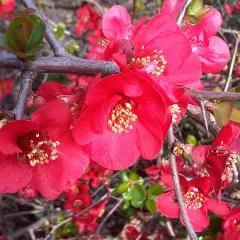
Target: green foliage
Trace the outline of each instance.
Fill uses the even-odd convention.
[[[68,53],[73,54],[77,52],[79,52],[80,48],[76,41],[74,40],[72,40],[66,47],[66,51],[67,49]]]
[[[21,13],[20,11],[20,16],[13,18],[13,19],[8,28],[6,35],[6,37],[2,36],[0,38],[0,46],[13,53],[20,58],[24,60],[36,60],[37,56],[36,54],[41,50],[43,44],[41,44],[45,34],[45,25],[43,21],[37,16],[32,13],[36,10],[31,9],[27,9]]]
[[[196,24],[200,22],[200,18],[210,10],[210,7],[208,5],[204,5],[202,0],[193,0],[189,5],[187,12],[186,19],[187,22],[192,24]]]
[[[198,141],[194,135],[188,135],[186,138],[186,143],[192,145],[193,146],[197,146],[198,145]]]
[[[64,38],[64,32],[66,28],[66,25],[64,23],[60,23],[55,27],[54,27],[53,31],[55,35],[59,40],[63,40]]]

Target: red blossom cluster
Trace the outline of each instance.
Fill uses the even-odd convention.
[[[237,11],[240,10],[240,3],[236,2],[235,3],[231,5],[227,4],[224,4],[224,8],[227,15],[231,15],[232,13]]]
[[[77,214],[88,207],[92,204],[92,198],[90,194],[88,192],[89,188],[88,184],[81,184],[77,181],[74,185],[69,183],[65,190],[67,195],[67,200],[64,206],[65,209],[69,209],[74,213],[73,217],[72,217],[75,224],[78,228],[78,231],[80,234],[85,233],[94,233],[98,227],[98,223],[96,222],[99,217],[101,217],[104,212],[105,205],[106,205],[108,201],[106,200],[100,203],[92,208],[88,211],[80,215]]]
[[[186,21],[180,28],[175,21],[185,1],[174,1],[166,0],[163,4],[161,13],[157,14],[147,21],[145,17],[133,24],[125,7],[116,5],[105,12],[100,25],[101,17],[87,5],[77,11],[78,20],[76,33],[81,34],[87,29],[95,32],[87,37],[91,44],[87,55],[88,59],[108,60],[116,63],[122,69],[120,73],[104,77],[98,75],[94,77],[80,76],[69,74],[70,85],[66,86],[56,82],[44,82],[29,100],[28,107],[38,107],[29,120],[14,120],[3,125],[0,130],[0,177],[6,180],[0,182],[0,193],[18,193],[26,199],[33,199],[38,191],[47,199],[54,199],[65,190],[67,194],[66,209],[71,209],[74,214],[73,220],[81,233],[93,233],[98,225],[96,220],[100,216],[106,202],[100,204],[78,217],[77,214],[92,204],[92,199],[88,191],[88,186],[95,187],[102,183],[107,184],[109,176],[116,170],[126,169],[136,163],[140,156],[147,161],[157,157],[162,148],[169,127],[182,119],[189,104],[198,104],[192,98],[188,97],[179,85],[199,90],[204,89],[200,80],[202,73],[217,73],[225,67],[230,57],[230,53],[227,44],[216,35],[222,23],[221,15],[216,9],[212,8],[199,18],[197,24],[190,24]],[[221,190],[226,188],[233,178],[233,164],[237,156],[229,147],[238,138],[240,131],[240,124],[230,121],[228,125],[224,126],[211,146],[194,147],[186,145],[183,150],[192,157],[196,166],[190,167],[185,163],[182,157],[177,158],[184,202],[195,231],[201,231],[209,225],[208,210],[223,216],[230,213],[230,207],[219,199]],[[174,218],[180,217],[180,211],[175,199],[169,163],[163,160],[159,166],[152,166],[144,171],[152,176],[155,183],[160,180],[166,185],[169,191],[159,196],[157,200],[157,210],[167,217]],[[239,216],[234,216],[234,222],[229,217],[224,224],[226,235],[230,228],[239,228],[235,221]],[[80,177],[89,186],[76,182]],[[136,235],[133,228],[130,235]],[[187,177],[193,179],[188,182]]]

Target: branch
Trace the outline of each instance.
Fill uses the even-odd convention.
[[[200,99],[209,100],[209,101],[214,100],[236,101],[240,101],[240,93],[230,92],[224,92],[206,91],[201,91],[188,88],[183,86],[179,86],[179,87],[184,88],[185,92],[188,96],[193,97],[200,100]]]
[[[26,62],[24,63],[17,59],[17,57],[11,54],[0,54],[0,68],[13,69],[25,70],[30,69],[38,72],[55,73],[73,73],[91,75],[95,75],[99,73],[104,76],[116,73],[120,71],[119,67],[113,62],[101,61],[96,61],[83,59],[71,56],[61,57],[42,57],[35,61],[31,62]]]
[[[117,209],[122,204],[124,200],[124,198],[120,198],[116,204],[109,212],[100,224],[96,232],[97,234],[101,234],[100,233],[103,227],[106,222]]]
[[[201,123],[204,123],[204,118],[202,114],[202,112],[200,108],[200,107],[195,106],[191,105],[188,105],[187,110],[187,115],[191,117]],[[210,121],[209,117],[207,117],[208,123],[208,127],[211,134],[215,137],[217,136],[220,130],[220,129],[217,125]]]
[[[197,236],[193,228],[189,218],[186,210],[185,207],[182,195],[180,182],[179,180],[179,176],[177,168],[176,159],[174,155],[172,154],[170,154],[170,164],[171,166],[173,183],[175,195],[179,206],[181,215],[186,228],[190,239],[194,240],[197,239]],[[175,140],[172,126],[170,126],[168,134],[168,146],[171,153],[172,149],[172,148],[174,144]]]
[[[20,77],[21,84],[20,89],[18,94],[18,98],[14,111],[16,119],[20,119],[23,117],[26,103],[29,95],[32,89],[32,84],[37,74],[37,72],[31,70],[25,70],[27,71],[23,71]]]
[[[185,15],[185,12],[188,6],[191,2],[193,0],[186,0],[180,14],[177,19],[177,23],[180,27],[182,24],[182,22]]]
[[[62,45],[55,36],[50,27],[46,19],[42,13],[40,12],[36,6],[32,1],[33,0],[21,0],[22,4],[27,8],[32,8],[36,10],[36,12],[35,14],[39,16],[44,22],[46,26],[46,31],[45,35],[46,39],[47,40],[55,55],[56,56],[60,57],[63,56],[67,56],[68,54],[64,47]]]
[[[240,34],[238,34],[237,37],[235,44],[234,50],[231,63],[230,66],[228,77],[228,78],[225,85],[224,90],[224,92],[227,92],[230,84],[231,78],[232,80],[232,75],[236,59],[237,54],[238,52],[238,48],[240,40]]]

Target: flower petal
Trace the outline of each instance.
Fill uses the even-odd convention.
[[[28,133],[32,131],[40,129],[39,128],[39,126],[35,123],[31,121],[25,120],[16,120],[3,125],[3,126],[0,130],[0,151],[5,154],[9,155],[21,152],[21,150],[18,146],[17,143],[18,137],[19,137]]]
[[[207,200],[207,205],[206,207],[208,210],[220,215],[226,215],[230,213],[231,212],[231,208],[227,203],[222,201],[218,201],[217,199],[212,199],[214,198]]]
[[[28,185],[32,177],[32,168],[28,164],[21,162],[17,159],[16,155],[8,156],[4,155],[0,152],[0,174],[1,178],[0,185],[0,192],[3,193],[15,193]]]
[[[156,206],[159,212],[163,215],[170,218],[178,218],[180,214],[180,212],[179,208],[177,204],[174,200],[174,192],[173,190],[163,194],[159,195],[156,201]]]

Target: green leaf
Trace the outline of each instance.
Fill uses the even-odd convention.
[[[188,135],[186,138],[186,142],[187,144],[191,144],[193,146],[197,146],[198,144],[198,142],[195,136],[193,135]]]
[[[32,49],[37,47],[41,44],[44,37],[46,28],[45,24],[38,16],[31,14],[32,15],[28,15],[28,19],[29,18],[34,22],[34,26],[31,32],[31,34],[28,40],[26,48],[27,50],[25,51],[30,51]]]
[[[132,199],[131,201],[131,205],[136,208],[140,208],[144,206],[144,201],[139,202],[135,201]]]
[[[121,171],[120,172],[120,178],[122,182],[127,181],[129,180],[128,176],[129,172],[129,170],[123,170]]]
[[[122,194],[123,198],[127,200],[131,200],[132,198],[132,191],[133,189],[132,188],[128,188],[128,190]]]
[[[128,177],[130,179],[128,180],[136,181],[140,179],[140,176],[135,172],[131,172]]]
[[[230,120],[234,121],[232,122],[240,123],[240,110],[235,108],[232,110],[232,112],[230,116]]]
[[[213,109],[213,113],[215,117],[217,124],[222,127],[226,125],[227,125],[230,120],[230,116],[232,111],[232,103],[229,101],[224,101],[215,105]]]
[[[14,18],[8,28],[6,36],[7,42],[10,48],[11,48],[18,51],[23,51],[23,42],[21,34],[21,29],[23,29],[23,25],[25,25],[24,30],[24,34],[26,34],[26,36],[24,36],[24,39],[29,39],[31,33],[34,26],[34,23],[29,19],[25,17],[17,17],[15,18]]]
[[[149,212],[154,213],[156,212],[156,202],[152,199],[148,199],[145,204],[145,205]]]
[[[237,87],[233,88],[230,90],[229,91],[229,92],[233,92],[240,93],[240,87]]]
[[[132,200],[135,202],[142,202],[144,201],[146,197],[146,193],[144,188],[138,184],[135,184],[134,188],[132,190]]]
[[[122,209],[125,210],[129,208],[130,206],[131,205],[129,200],[125,200],[122,205]]]
[[[200,10],[201,12],[201,10],[203,6],[203,1],[201,0],[193,0],[189,5],[188,10],[188,14],[190,15],[194,15],[192,16],[196,15]]]
[[[66,28],[66,25],[63,23],[59,23],[56,27],[55,26],[53,30],[55,35],[59,40],[63,40],[64,38],[64,32]]]
[[[121,183],[117,186],[117,187],[115,191],[116,193],[121,194],[127,191],[129,187],[129,182],[123,182]]]
[[[148,193],[149,191],[150,193],[158,196],[159,195],[163,193],[163,189],[161,185],[157,184],[156,184],[152,186],[148,189]]]

